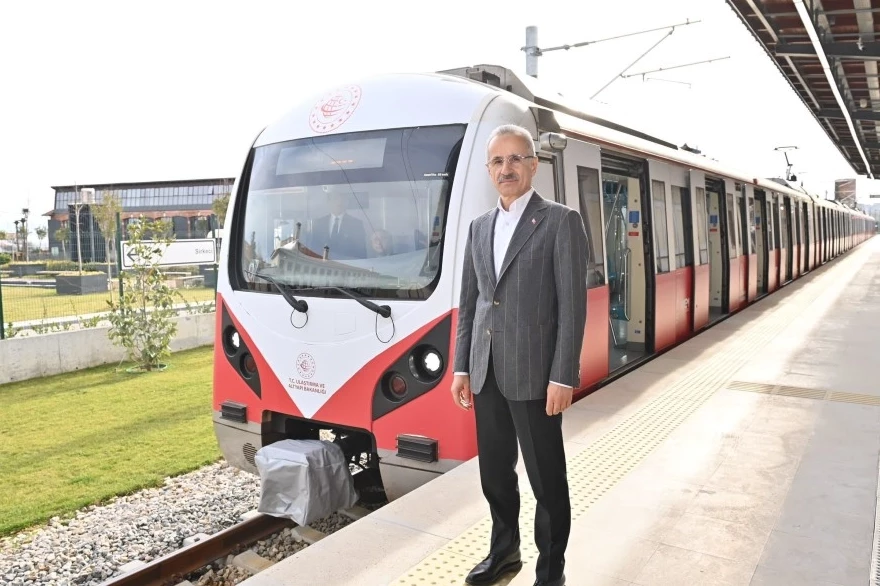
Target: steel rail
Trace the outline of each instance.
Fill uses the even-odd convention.
[[[205,539],[156,559],[141,568],[103,582],[101,586],[163,586],[181,581],[185,575],[195,571],[228,554],[240,546],[252,544],[287,527],[296,526],[292,520],[259,514],[249,519],[225,529]]]

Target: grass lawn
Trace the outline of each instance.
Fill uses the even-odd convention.
[[[161,484],[165,477],[186,472],[217,460],[220,454],[212,426],[212,347],[204,347],[172,354],[165,372],[134,374],[115,371],[116,366],[106,366],[50,377],[0,385],[0,466],[0,535],[7,534],[114,496]]]
[[[81,295],[59,295],[52,289],[4,286],[1,293],[3,297],[3,323],[67,316],[82,316],[87,314],[108,311],[107,302],[110,298],[110,292],[104,292]],[[185,301],[190,303],[213,300],[215,296],[214,288],[179,289]],[[118,295],[118,288],[114,293],[114,300]],[[177,299],[174,303],[183,303]]]

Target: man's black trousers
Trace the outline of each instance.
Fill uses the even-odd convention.
[[[490,554],[507,555],[520,545],[519,521],[520,499],[516,470],[518,438],[528,477],[537,502],[534,533],[539,555],[536,566],[536,579],[549,581],[560,578],[564,568],[564,556],[571,527],[571,511],[561,424],[563,415],[547,416],[545,399],[526,401],[507,401],[498,388],[490,354],[486,383],[474,399],[482,491],[489,504],[493,523]]]

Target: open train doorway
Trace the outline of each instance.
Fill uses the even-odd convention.
[[[651,350],[647,344],[649,324],[647,310],[649,306],[644,239],[644,215],[643,196],[644,186],[643,163],[612,157],[602,156],[602,188],[605,224],[605,248],[607,260],[607,278],[609,290],[609,371],[613,372],[646,356]]]
[[[709,239],[709,262],[710,266],[709,293],[709,320],[710,324],[720,319],[729,313],[729,262],[727,248],[727,213],[723,194],[725,193],[723,181],[706,178],[706,207],[708,219]]]
[[[757,269],[757,297],[760,297],[768,293],[769,262],[769,249],[768,212],[766,196],[764,192],[760,190],[755,190],[755,210],[754,214],[755,240],[758,266]]]

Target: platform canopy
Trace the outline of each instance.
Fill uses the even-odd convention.
[[[878,76],[880,45],[877,36],[880,25],[880,0],[726,0],[761,44],[801,99],[855,171],[873,178],[880,175],[880,80]]]

